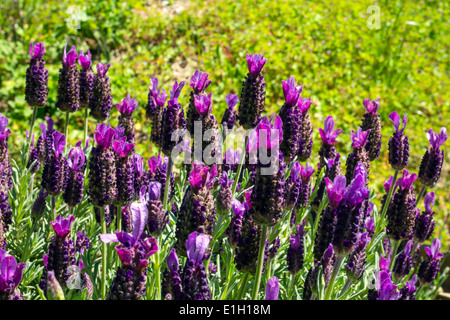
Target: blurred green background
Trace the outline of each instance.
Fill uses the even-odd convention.
[[[382,193],[382,182],[393,172],[388,163],[387,141],[394,129],[388,118],[390,112],[408,113],[407,133],[411,145],[409,170],[416,172],[428,143],[425,132],[431,127],[436,133],[442,127],[449,127],[449,34],[449,3],[445,1],[378,1],[380,28],[371,28],[376,12],[369,10],[375,1],[238,1],[234,0],[210,1],[66,1],[17,1],[3,0],[0,7],[0,112],[8,117],[13,134],[10,140],[11,155],[17,158],[32,112],[24,100],[25,74],[29,59],[28,49],[30,42],[44,42],[46,47],[45,57],[49,71],[49,96],[47,106],[39,110],[35,134],[45,115],[55,118],[57,129],[63,131],[64,115],[55,108],[58,75],[65,43],[76,46],[77,50],[91,51],[94,62],[112,63],[109,73],[114,103],[118,103],[128,92],[140,102],[136,112],[138,136],[137,150],[147,158],[155,152],[148,140],[150,126],[144,115],[151,76],[157,76],[168,93],[174,81],[188,80],[196,68],[208,72],[213,82],[208,89],[213,95],[213,106],[216,117],[220,120],[226,105],[224,98],[230,92],[238,94],[247,70],[245,53],[263,53],[268,61],[263,71],[267,85],[266,114],[277,112],[284,102],[281,82],[292,75],[305,86],[303,96],[312,98],[311,114],[314,126],[314,152],[318,151],[320,139],[317,129],[328,115],[333,115],[338,128],[344,129],[337,147],[344,159],[350,150],[350,131],[359,127],[363,112],[362,99],[380,97],[384,142],[380,158],[371,165],[372,188]],[[441,178],[436,188],[437,230],[449,247],[448,207],[450,202],[449,185],[450,158],[447,153]],[[82,137],[83,111],[71,115],[69,141],[72,145]],[[185,86],[180,100],[186,107],[190,89]],[[116,126],[118,111],[113,108],[111,123]],[[95,122],[90,122],[90,133],[95,127]],[[448,151],[450,144],[448,140],[444,147]]]

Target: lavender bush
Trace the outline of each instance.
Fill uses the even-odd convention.
[[[337,128],[340,119],[338,114],[326,116],[323,128],[312,128],[311,118],[317,111],[310,98],[302,97],[303,85],[297,85],[293,75],[279,85],[286,98],[279,115],[264,116],[266,88],[263,72],[270,60],[260,54],[248,54],[246,58],[249,72],[243,80],[240,96],[229,94],[226,100],[228,107],[220,123],[213,114],[212,93],[215,85],[208,73],[196,71],[190,80],[189,105],[182,105],[179,100],[185,81],[175,82],[169,96],[155,77],[151,77],[147,103],[138,104],[131,92],[116,105],[120,115],[114,120],[112,90],[107,73],[114,72],[114,65],[97,63],[97,75],[92,70],[93,61],[90,52],[77,54],[75,46],[67,53],[65,48],[58,86],[58,107],[66,116],[65,135],[56,130],[52,118],[38,119],[34,113],[19,162],[10,157],[7,144],[16,139],[17,133],[11,131],[7,113],[0,116],[0,300],[34,299],[189,300],[231,299],[302,300],[409,300],[434,298],[449,271],[441,268],[443,256],[434,218],[435,194],[426,190],[435,186],[441,175],[447,136],[445,127],[436,134],[431,128],[426,134],[431,146],[425,150],[420,168],[407,168],[410,151],[406,127],[406,113],[400,130],[400,117],[395,112],[388,116],[395,126],[388,142],[381,135],[383,112],[382,99],[363,99],[364,112],[360,127],[349,133]],[[43,59],[44,43],[30,45],[31,62],[27,74],[26,102],[35,109],[46,104],[48,72]],[[145,160],[135,144],[140,138],[133,112],[145,112],[152,128],[151,141],[161,152]],[[84,150],[80,141],[71,146],[69,114],[84,111],[86,120],[97,122],[96,131],[84,135]],[[380,165],[387,148],[393,175],[386,179],[385,193],[379,203],[372,189],[371,167]],[[353,151],[341,160],[337,137],[343,143],[351,144]],[[322,145],[318,154],[312,154],[312,135],[320,135]],[[34,121],[40,124],[41,135],[34,145]],[[227,138],[234,138],[239,148],[226,146]]]

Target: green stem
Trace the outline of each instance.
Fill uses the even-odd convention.
[[[107,244],[103,242],[102,243],[102,269],[101,290],[101,294],[102,300],[105,300],[106,296],[106,281],[107,261]],[[102,207],[100,216],[101,220],[101,230],[102,234],[106,234],[107,232],[106,228],[105,213],[105,209],[106,208]]]
[[[237,173],[236,174],[235,179],[233,183],[232,189],[233,199],[236,192],[238,181],[239,181],[243,165],[245,163],[246,153],[246,149],[248,142],[248,136],[246,135],[245,137],[244,144],[241,155],[241,160],[239,164]]]
[[[399,170],[395,170],[395,171],[391,185],[389,190],[388,195],[385,202],[384,201],[383,207],[381,213],[381,220],[379,221],[383,222],[390,203],[390,201],[392,197],[393,191],[395,188],[395,183],[397,179]]]
[[[69,120],[69,113],[67,110],[66,114],[65,125],[65,136],[66,142],[64,147],[64,151],[65,153],[68,143],[68,136]]]
[[[241,278],[241,283],[240,288],[237,295],[236,300],[242,300],[242,297],[246,286],[248,281],[249,273],[245,273],[242,279]]]
[[[262,269],[264,261],[264,252],[267,234],[267,225],[263,225],[261,231],[261,235],[259,247],[258,260],[257,268],[255,276],[255,280],[252,295],[252,300],[257,300],[262,274]]]
[[[155,254],[155,278],[156,294],[156,300],[161,300],[161,284],[160,269],[161,265],[160,256],[160,250],[158,250]],[[160,238],[161,237],[157,237],[157,243],[159,249],[161,244]]]
[[[398,249],[398,248],[400,244],[400,240],[392,240],[393,242],[391,258],[390,265],[389,264],[389,269],[392,270],[394,266]]]
[[[328,285],[326,291],[325,295],[324,300],[330,300],[331,294],[333,290],[334,284],[341,267],[342,264],[344,260],[345,256],[339,255],[338,254],[335,262],[333,268],[332,274]]]
[[[163,206],[164,210],[168,210],[167,206],[168,204],[168,200],[170,181],[170,177],[172,172],[173,162],[171,157],[168,157],[168,165],[167,169],[165,185],[163,202]]]
[[[295,281],[295,275],[293,274],[290,275],[290,280],[288,292],[288,300],[291,300],[292,295],[293,291],[293,289]]]
[[[56,196],[52,196],[52,221],[55,221],[56,219]]]
[[[418,205],[421,199],[425,193],[426,191],[426,186],[424,185],[422,185],[421,189],[418,196],[416,200],[416,206]]]
[[[339,299],[341,299],[347,292],[351,286],[353,282],[351,279],[347,278],[346,283],[345,281],[344,287],[343,287],[339,296]]]
[[[85,107],[84,125],[84,145],[86,145],[87,136],[88,130],[88,109],[89,108]]]
[[[37,114],[37,112],[38,108],[36,107],[33,108],[33,113],[30,125],[29,134],[27,141],[28,145],[29,146],[32,139],[34,126]]]
[[[118,231],[122,231],[122,207],[123,206],[119,205],[117,207],[117,229]]]

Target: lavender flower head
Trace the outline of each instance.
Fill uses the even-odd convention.
[[[347,157],[346,166],[346,178],[348,184],[352,180],[356,166],[361,162],[366,168],[367,175],[369,175],[370,165],[370,161],[368,153],[365,147],[368,141],[367,139],[371,129],[364,131],[359,127],[356,132],[353,129],[351,133],[352,146],[353,150],[351,154]]]
[[[67,185],[64,191],[63,196],[64,202],[68,204],[72,208],[81,203],[83,195],[84,181],[84,175],[85,163],[86,159],[83,150],[79,147],[74,147],[69,152],[67,163],[68,167]]]
[[[229,179],[228,174],[225,170],[220,178],[219,176],[219,181],[220,187],[216,202],[216,206],[218,213],[223,215],[228,213],[230,210],[232,206],[233,194],[232,195],[231,185],[233,184],[234,180]]]
[[[95,119],[100,122],[104,121],[110,116],[109,112],[110,112],[113,106],[112,101],[111,89],[111,85],[109,81],[109,78],[106,74],[110,67],[110,64],[97,63],[97,74],[94,78],[93,84],[92,95],[89,102],[90,115]]]
[[[161,149],[165,155],[170,156],[173,148],[182,140],[182,136],[176,141],[171,140],[173,132],[178,129],[182,130],[186,129],[186,121],[184,117],[184,111],[182,107],[178,102],[178,98],[185,84],[184,80],[178,84],[176,81],[173,88],[170,92],[171,98],[168,102],[168,106],[164,109],[163,114],[161,144]]]
[[[238,118],[237,111],[235,107],[239,101],[239,97],[236,95],[229,93],[225,98],[228,108],[226,108],[221,122],[223,128],[227,128],[228,130],[232,130],[234,126],[235,122]]]
[[[89,176],[89,185],[88,194],[93,205],[97,207],[102,207],[111,204],[115,199],[117,194],[116,161],[113,149],[112,148],[112,144],[116,134],[116,131],[108,124],[101,123],[97,125],[97,128],[94,136],[97,146],[92,149],[91,154]]]
[[[156,237],[160,236],[163,232],[169,220],[168,217],[168,212],[164,211],[163,205],[161,200],[162,184],[156,181],[151,181],[148,186],[143,186],[140,192],[140,196],[139,196],[141,203],[144,203],[147,207],[148,213],[147,230],[151,235]]]
[[[430,143],[431,147],[426,149],[427,150],[421,161],[419,172],[419,179],[422,184],[428,187],[434,187],[439,179],[441,174],[442,167],[444,160],[444,150],[440,148],[442,144],[446,141],[448,137],[446,128],[442,127],[439,134],[434,133],[430,128],[427,134],[427,137]]]
[[[67,160],[63,156],[64,148],[66,143],[65,136],[56,130],[53,134],[51,155],[47,159],[45,163],[43,172],[41,186],[45,188],[49,195],[59,195],[66,188],[67,180]]]
[[[243,83],[240,99],[239,114],[239,123],[246,129],[254,128],[256,126],[259,119],[264,110],[265,98],[265,90],[266,86],[263,75],[260,73],[267,60],[260,54],[247,54],[246,57],[248,69],[249,71],[246,78]]]
[[[26,76],[25,99],[29,106],[34,107],[42,107],[46,104],[47,100],[48,92],[48,71],[45,65],[45,61],[43,58],[45,51],[45,47],[43,42],[34,44],[32,42],[30,45],[29,51],[31,59],[29,65],[26,72]]]
[[[116,198],[114,203],[117,205],[124,206],[129,204],[133,200],[134,192],[134,168],[133,159],[130,153],[134,147],[134,143],[128,143],[126,137],[123,137],[118,140],[114,141],[113,148],[115,152],[116,162],[116,173],[117,193]]]
[[[296,226],[296,233],[290,235],[290,245],[287,252],[287,260],[288,270],[292,275],[296,275],[303,267],[304,255],[304,242],[303,238],[305,233],[304,229],[306,221],[302,221],[304,222]]]
[[[72,46],[71,50],[67,54],[67,43],[64,49],[63,59],[62,61],[63,65],[60,72],[58,83],[58,96],[56,106],[59,109],[64,112],[73,112],[77,111],[80,107],[80,82],[79,73],[77,69],[76,62],[78,55],[75,46]]]
[[[12,183],[12,169],[10,163],[8,145],[8,138],[11,133],[10,129],[7,128],[9,120],[4,116],[0,112],[0,181],[5,180],[1,183],[8,186],[6,188],[11,190],[13,186]]]
[[[424,200],[425,210],[422,214],[418,213],[415,218],[414,233],[414,238],[418,243],[422,243],[430,239],[434,230],[435,226],[435,222],[433,218],[434,215],[433,208],[435,201],[435,192],[430,192],[425,195]]]
[[[351,253],[347,261],[346,270],[347,276],[353,281],[358,281],[362,276],[365,270],[366,260],[366,249],[371,239],[366,231],[366,233],[358,234],[358,239],[355,248]]]
[[[147,115],[148,118],[151,119],[155,116],[161,111],[164,106],[168,96],[165,91],[165,90],[160,88],[158,91],[158,79],[155,77],[150,78],[152,85],[149,89],[148,102],[146,109]]]
[[[414,274],[410,281],[405,283],[405,285],[400,291],[400,296],[399,300],[415,300],[415,296],[416,288],[415,284],[416,284],[418,276],[416,275],[418,274]]]
[[[211,296],[210,290],[207,281],[206,269],[202,262],[208,257],[207,253],[210,241],[210,236],[202,233],[192,232],[186,241],[187,260],[182,273],[183,295],[186,300],[209,300]]]
[[[396,112],[392,112],[389,116],[389,118],[394,124],[395,131],[392,137],[390,137],[389,144],[389,162],[394,170],[401,170],[405,168],[408,164],[409,154],[409,146],[408,137],[404,133],[405,128],[407,123],[407,116],[405,112],[402,122],[404,126],[400,130],[400,116]]]
[[[79,74],[80,94],[80,103],[82,108],[88,108],[89,104],[92,94],[94,79],[95,75],[92,69],[92,57],[89,49],[85,55],[81,50],[78,58],[78,62],[81,67],[81,70]]]
[[[235,199],[232,202],[232,215],[230,224],[227,230],[228,238],[228,242],[232,248],[236,248],[238,246],[239,238],[241,233],[242,225],[242,221],[244,214],[249,208],[247,202],[241,203],[239,200]]]
[[[282,81],[284,97],[285,97],[285,102],[280,111],[280,117],[284,125],[283,128],[286,137],[281,144],[281,151],[287,159],[292,160],[298,152],[299,146],[301,123],[301,112],[297,105],[304,86],[296,86],[294,76],[284,81]]]
[[[110,288],[107,299],[112,300],[139,300],[145,295],[145,289],[147,272],[146,270],[149,263],[148,258],[159,250],[155,239],[151,237],[147,238],[144,233],[148,216],[148,212],[146,206],[141,203],[133,203],[130,207],[132,215],[133,233],[131,234],[122,231],[114,234],[101,234],[100,238],[104,243],[119,242],[120,244],[115,247],[121,261],[121,265],[117,270],[116,275]]]
[[[363,104],[366,111],[363,117],[361,126],[362,130],[366,131],[370,131],[367,138],[367,144],[365,145],[370,161],[372,161],[379,157],[381,146],[382,135],[381,134],[381,117],[378,112],[379,108],[379,98],[372,101],[368,99],[363,99]]]
[[[396,184],[397,188],[393,196],[392,202],[389,206],[387,213],[388,222],[387,229],[388,235],[391,239],[398,240],[402,239],[405,240],[413,236],[416,212],[416,202],[413,184],[417,177],[415,173],[410,174],[405,168],[402,177],[398,179]]]
[[[440,269],[440,265],[441,261],[440,261],[444,256],[444,254],[439,252],[441,248],[441,244],[437,236],[432,242],[431,247],[425,247],[425,251],[427,255],[427,257],[421,264],[419,268],[418,275],[421,284],[424,285],[432,283],[436,279]]]
[[[393,272],[396,279],[399,280],[405,276],[408,275],[412,267],[412,263],[411,252],[413,245],[413,240],[409,240],[405,246],[404,250],[398,255],[393,268]]]
[[[51,222],[50,223],[54,230],[57,236],[61,238],[65,238],[70,232],[70,229],[71,225],[75,219],[73,215],[69,215],[68,219],[63,217],[62,216],[61,214],[56,217],[55,221]]]
[[[280,290],[278,280],[278,278],[274,276],[275,277],[271,277],[267,282],[266,287],[266,293],[265,300],[278,300],[279,290]]]

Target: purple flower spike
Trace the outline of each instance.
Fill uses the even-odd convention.
[[[73,170],[71,171],[77,172],[82,168],[85,163],[85,156],[81,148],[77,147],[76,148],[72,148],[69,152],[68,159],[68,166]]]
[[[83,52],[84,51],[80,51],[79,58],[79,64],[82,68],[83,70],[87,70],[91,67],[92,63],[92,57],[90,51],[88,50],[85,56]]]
[[[210,237],[206,234],[194,232],[189,235],[188,241],[187,239],[186,244],[187,255],[189,259],[195,261],[199,265],[206,257],[206,252],[208,248],[210,241]]]
[[[54,222],[50,222],[56,234],[61,238],[65,238],[70,232],[70,228],[72,223],[75,219],[73,215],[69,215],[68,219],[64,218],[61,214],[56,217],[56,218]]]
[[[44,54],[45,54],[45,47],[43,42],[40,43],[33,44],[31,42],[29,51],[31,59],[42,59]]]
[[[254,144],[252,145],[253,149],[255,148],[259,148],[262,142],[264,137],[265,132],[266,144],[266,148],[271,149],[274,147],[278,146],[283,139],[282,121],[280,117],[274,114],[269,121],[267,117],[268,116],[264,116],[256,127],[256,145]],[[251,150],[250,145],[251,144],[250,139],[252,139],[252,136],[250,136],[249,141],[249,150]],[[273,123],[271,122],[275,119]]]
[[[194,160],[192,171],[188,179],[192,186],[197,189],[202,189],[203,187],[210,188],[214,185],[214,179],[218,173],[216,167],[216,163],[210,168],[204,164]]]
[[[239,97],[236,95],[232,94],[228,94],[225,99],[228,106],[232,111],[236,105],[239,101]]]
[[[113,146],[113,148],[116,152],[118,156],[122,158],[127,157],[131,150],[133,149],[134,145],[133,143],[129,143],[126,141],[126,137],[123,137],[119,140],[114,141]]]
[[[266,286],[266,295],[265,300],[278,300],[278,296],[280,288],[279,289],[279,285],[278,278],[274,276],[275,277],[270,278],[267,283]]]
[[[191,78],[191,82],[190,85],[194,91],[195,93],[199,93],[204,92],[209,85],[212,81],[208,79],[209,74],[208,73],[204,73],[198,70],[196,70]]]
[[[300,169],[300,176],[303,181],[309,181],[310,178],[315,171],[315,169],[307,162],[304,167],[301,164]]]
[[[297,105],[299,97],[303,90],[303,85],[299,86],[295,86],[295,80],[293,76],[292,76],[285,81],[282,81],[283,91],[286,103],[291,106],[293,106]]]
[[[113,141],[116,134],[116,132],[113,128],[112,129],[110,124],[108,124],[102,123],[97,125],[97,128],[94,134],[95,142],[96,140],[97,145],[104,149],[107,149],[111,147]]]
[[[346,180],[345,176],[341,175],[340,175],[335,178],[333,182],[327,177],[323,178],[325,179],[328,196],[330,205],[335,208],[337,208],[344,197],[344,195],[347,189],[346,186]]]
[[[107,72],[109,69],[110,68],[110,64],[106,64],[98,63],[97,66],[97,76],[101,78],[105,77]]]
[[[430,192],[425,195],[424,200],[425,209],[426,213],[432,213],[433,211],[432,209],[434,205],[435,201],[435,195],[434,191],[432,192]]]
[[[250,74],[250,75],[255,76],[259,74],[261,72],[263,67],[267,61],[262,54],[247,54],[246,56],[248,69]]]
[[[398,180],[397,183],[398,187],[402,190],[406,190],[408,189],[413,190],[414,188],[412,185],[417,178],[417,174],[413,173],[409,174],[408,170],[404,169],[403,173],[403,177]]]
[[[319,127],[319,131],[323,144],[328,145],[332,145],[336,143],[338,143],[337,142],[336,138],[344,131],[340,129],[333,130],[334,128],[334,121],[332,116],[329,116],[325,119],[324,124],[324,129],[320,128]]]
[[[69,67],[75,64],[76,60],[78,57],[75,46],[72,46],[72,47],[68,53],[66,53],[67,46],[67,42],[64,49],[63,61],[63,65]]]
[[[440,259],[444,257],[444,254],[440,253],[441,244],[438,238],[437,237],[432,241],[431,248],[427,247],[425,247],[425,250],[430,259]]]
[[[356,132],[356,134],[354,130],[353,129],[351,134],[352,146],[354,148],[364,147],[367,141],[367,137],[370,131],[371,130],[364,131],[363,132],[361,128],[358,128]]]
[[[203,116],[207,115],[211,110],[212,107],[211,102],[212,93],[208,94],[210,95],[203,95],[197,96],[199,95],[194,95],[194,100],[195,106],[199,114]]]
[[[403,121],[403,126],[401,130],[399,130],[400,122],[400,117],[396,112],[392,112],[389,116],[389,119],[393,122],[395,130],[397,134],[402,134],[406,126],[407,122],[407,116],[405,112],[404,116]]]
[[[297,105],[299,109],[303,115],[306,114],[310,107],[312,103],[311,99],[309,98],[302,99],[301,97],[300,97]]]
[[[133,98],[132,100],[131,98],[129,93],[128,93],[126,98],[122,99],[120,104],[116,104],[117,108],[121,114],[125,114],[127,115],[132,114],[135,110],[138,104],[138,102]]]
[[[167,259],[167,264],[169,268],[169,269],[172,273],[177,272],[178,272],[179,266],[179,259],[176,253],[176,249],[172,249]]]
[[[370,102],[370,99],[365,99],[363,100],[363,104],[367,112],[372,114],[376,114],[379,108],[379,98],[376,99]]]
[[[58,158],[63,154],[66,141],[65,140],[65,136],[61,133],[57,131],[56,130],[53,134],[53,149],[55,153],[55,156]]]
[[[446,128],[442,127],[440,133],[438,134],[434,133],[432,129],[429,129],[427,133],[427,138],[429,141],[431,146],[435,148],[435,149],[439,149],[440,146],[446,141],[448,137]]]

